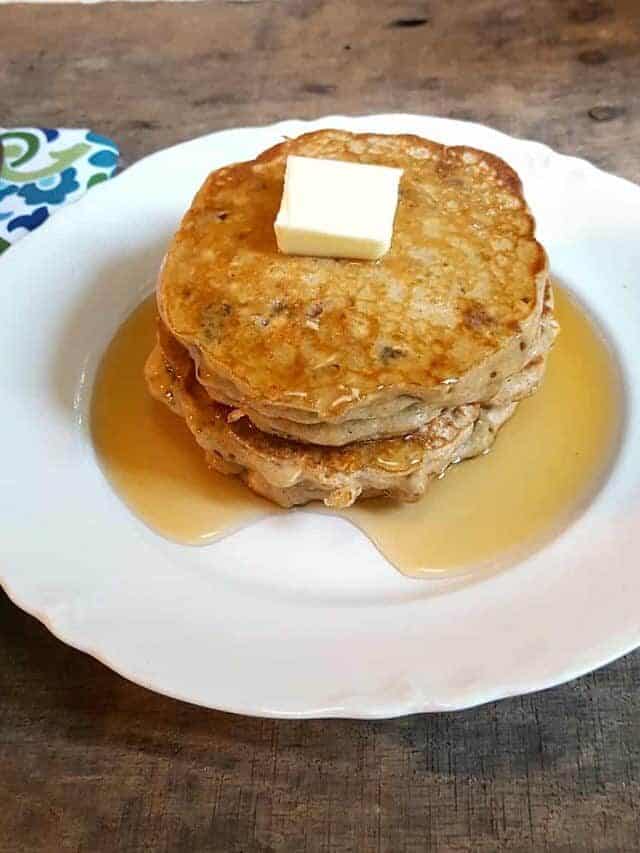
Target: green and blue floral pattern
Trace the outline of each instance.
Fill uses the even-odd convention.
[[[0,139],[4,154],[0,176],[0,254],[21,237],[44,222],[56,208],[78,199],[88,189],[112,176],[117,166],[119,153],[115,144],[110,140],[86,129],[23,128],[4,129],[0,127]]]

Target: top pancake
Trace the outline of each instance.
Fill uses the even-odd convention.
[[[224,389],[226,400],[241,407],[244,400],[260,413],[303,423],[338,422],[375,415],[381,406],[387,413],[406,408],[410,400],[450,406],[489,399],[499,381],[523,368],[538,333],[547,273],[546,255],[534,237],[534,222],[525,203],[519,178],[509,166],[490,154],[463,147],[447,147],[413,136],[355,134],[327,129],[287,141],[263,153],[254,161],[228,166],[212,173],[199,191],[169,249],[159,277],[158,306],[167,328],[188,348],[212,385]],[[378,262],[289,256],[278,253],[273,226],[282,194],[285,161],[289,154],[380,164],[404,169],[391,250]]]

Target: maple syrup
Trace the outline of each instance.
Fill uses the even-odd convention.
[[[523,555],[554,535],[584,508],[602,480],[612,460],[621,424],[621,386],[614,359],[600,333],[585,312],[561,287],[555,285],[556,313],[562,331],[550,356],[541,391],[525,401],[501,431],[490,453],[450,468],[445,477],[431,484],[423,500],[410,505],[382,499],[363,501],[339,513],[363,530],[383,553],[404,574],[421,577],[448,571],[502,565]],[[203,454],[181,419],[150,397],[143,378],[143,366],[155,340],[155,300],[149,296],[122,325],[107,350],[97,376],[92,405],[92,431],[96,450],[109,481],[133,512],[157,532],[183,544],[205,544],[264,515],[284,512],[245,487],[239,480],[208,470]],[[303,511],[326,511],[313,503]]]
[[[156,297],[150,296],[144,301],[121,326],[106,351],[99,369],[93,393],[91,423],[94,445],[105,472],[113,487],[133,512],[157,532],[172,540],[186,544],[205,544],[255,519],[278,511],[277,507],[251,492],[239,479],[218,474],[207,467],[203,453],[182,420],[163,405],[150,397],[143,375],[144,362],[156,341]]]

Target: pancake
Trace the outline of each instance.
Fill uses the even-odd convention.
[[[213,468],[225,474],[237,474],[255,491],[285,507],[321,499],[329,507],[349,507],[357,498],[383,495],[409,501],[421,498],[431,479],[442,475],[450,465],[487,451],[493,443],[499,429],[514,412],[518,401],[536,391],[544,372],[547,355],[557,332],[550,292],[537,341],[527,365],[504,381],[492,400],[484,404],[475,403],[445,409],[418,432],[408,436],[353,443],[344,447],[324,448],[283,439],[257,429],[247,418],[234,419],[232,408],[213,400],[197,380],[194,364],[188,352],[166,328],[163,323],[159,324],[158,344],[148,359],[145,371],[150,392],[183,418]]]
[[[281,437],[325,447],[401,436],[424,428],[453,409],[492,401],[509,377],[519,374],[532,359],[540,333],[547,264],[545,253],[534,237],[534,222],[525,203],[518,175],[493,155],[463,147],[448,147],[413,136],[390,136],[322,130],[287,141],[249,162],[225,167],[209,175],[171,243],[158,279],[158,306],[167,331],[191,353],[201,386],[213,400],[231,407],[239,420]],[[278,253],[273,227],[282,192],[285,161],[289,154],[380,164],[404,169],[391,249],[379,262],[288,256]]]

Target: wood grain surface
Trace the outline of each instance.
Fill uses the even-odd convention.
[[[636,653],[588,677],[556,689],[463,712],[380,722],[255,720],[203,710],[160,697],[122,680],[93,660],[61,644],[2,596],[0,600],[0,853],[75,851],[416,851],[573,850],[632,851],[640,848],[640,653]],[[486,0],[414,2],[407,0],[267,0],[239,3],[208,0],[192,5],[0,6],[0,123],[88,126],[119,141],[125,164],[161,147],[219,128],[337,112],[412,111],[476,120],[589,159],[630,179],[640,180],[640,0]]]

